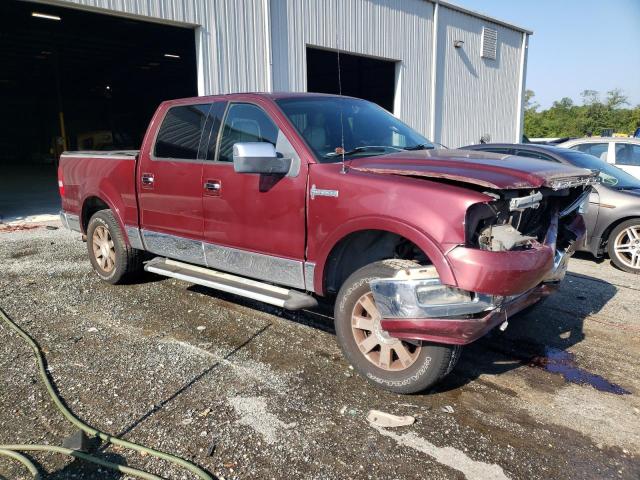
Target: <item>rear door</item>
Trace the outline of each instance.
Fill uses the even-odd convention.
[[[307,165],[303,163],[277,122],[284,122],[266,111],[268,106],[243,101],[229,103],[220,124],[215,141],[209,140],[207,160],[203,170],[204,247],[207,263],[210,267],[283,285],[304,288],[303,263],[305,259],[305,212]],[[236,174],[233,165],[233,144],[241,142],[268,142],[274,145],[279,156],[291,158],[294,166],[288,175]]]
[[[624,170],[638,178],[640,178],[640,145],[622,142],[615,142],[615,148],[614,161],[616,166]]]
[[[160,124],[156,137],[152,139],[144,139],[151,144],[142,150],[137,178],[139,197],[140,223],[146,248],[153,253],[194,263],[205,263],[201,245],[203,234],[202,182],[203,161],[201,147],[202,137],[211,103],[175,105],[159,112]]]

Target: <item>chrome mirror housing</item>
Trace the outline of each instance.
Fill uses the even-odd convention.
[[[287,174],[291,166],[291,158],[278,158],[274,145],[268,142],[245,142],[233,144],[233,163],[235,172],[240,173],[267,174]]]

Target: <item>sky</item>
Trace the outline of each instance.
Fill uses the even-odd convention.
[[[587,89],[600,91],[602,100],[608,91],[619,87],[627,95],[632,106],[640,104],[640,0],[452,0],[456,4],[526,28],[534,32],[529,41],[526,83],[526,88],[535,91],[535,100],[543,108],[548,108],[556,100],[569,96],[577,103],[581,103],[580,92]]]

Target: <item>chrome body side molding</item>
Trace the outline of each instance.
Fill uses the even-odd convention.
[[[129,150],[107,151],[102,151],[89,150],[85,151],[66,151],[61,154],[61,157],[68,157],[91,158],[121,160],[135,160],[137,155],[139,154],[139,150]]]
[[[139,228],[134,226],[125,225],[126,234],[129,240],[131,247],[137,249],[141,250],[145,250],[144,244],[142,238]]]
[[[313,291],[313,270],[314,264],[310,264],[311,272],[311,287],[306,283],[304,262],[227,247],[149,230],[141,229],[140,244],[143,249],[160,256],[212,268],[231,273],[295,288]],[[139,248],[135,245],[137,228],[127,226],[127,233],[132,247]]]
[[[60,219],[64,227],[70,230],[82,233],[79,216],[62,211],[60,211]]]
[[[168,234],[161,233],[143,229],[142,231],[142,241],[147,251],[162,256],[187,262],[206,266],[206,262],[201,241],[189,239]]]
[[[304,262],[304,270],[305,290],[312,292],[315,292],[314,286],[314,282],[315,266],[316,266],[315,262]]]
[[[203,243],[207,267],[214,268],[244,276],[302,289],[306,288],[303,272],[303,262],[289,259],[206,243]]]

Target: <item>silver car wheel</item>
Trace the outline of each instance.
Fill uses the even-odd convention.
[[[634,269],[640,269],[640,225],[633,225],[619,232],[614,241],[614,251],[619,261],[628,267]]]

